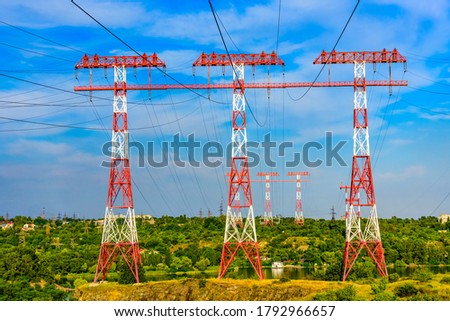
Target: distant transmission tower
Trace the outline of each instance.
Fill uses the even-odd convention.
[[[141,260],[136,226],[129,157],[129,145],[127,102],[127,77],[126,68],[147,67],[150,73],[150,67],[165,67],[165,64],[155,55],[147,57],[145,54],[141,56],[125,56],[101,57],[97,55],[90,57],[85,55],[80,62],[76,64],[75,69],[89,69],[92,83],[92,69],[97,68],[114,68],[114,90],[111,157],[110,166],[110,175],[101,246],[94,282],[98,282],[100,274],[103,281],[112,264],[119,254],[123,257],[138,284],[139,282],[138,265],[142,264]],[[122,210],[126,214],[122,224],[116,219]],[[89,86],[81,89],[89,92]]]
[[[289,176],[295,176],[296,178],[296,199],[294,217],[294,223],[303,227],[304,223],[303,206],[302,202],[301,185],[302,180],[301,179],[302,176],[309,176],[309,172],[290,172],[286,175]]]
[[[335,221],[336,219],[336,213],[334,208],[334,204],[331,209],[329,210],[331,210],[330,215],[331,213],[331,221]]]
[[[361,251],[364,247],[369,256],[375,264],[380,275],[387,276],[387,270],[384,256],[379,227],[370,157],[368,117],[366,90],[366,63],[389,63],[389,81],[387,85],[391,87],[392,80],[391,69],[391,64],[401,62],[406,63],[406,58],[399,54],[397,50],[389,51],[384,49],[380,51],[350,52],[338,52],[334,51],[330,53],[323,52],[313,63],[318,64],[353,64],[354,73],[353,126],[353,149],[352,170],[349,199],[346,198],[346,240],[344,254],[344,263],[343,281],[345,281]],[[369,216],[363,233],[360,220],[361,214],[361,208],[368,208]]]
[[[221,200],[219,207],[219,216],[222,216],[224,214],[223,199],[222,197]]]
[[[279,176],[278,172],[259,172],[258,171],[257,176],[261,177],[265,177],[265,196],[264,211],[264,215],[262,221],[262,225],[264,226],[268,226],[266,225],[272,226],[274,225],[274,221],[273,217],[271,199],[271,191],[270,189],[271,177],[277,177]]]

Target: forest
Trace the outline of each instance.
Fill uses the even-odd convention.
[[[101,240],[102,226],[95,220],[52,220],[17,216],[9,221],[14,224],[0,230],[0,300],[71,300],[74,287],[93,281]],[[220,260],[225,222],[225,216],[204,218],[181,216],[175,217],[166,216],[150,219],[137,219],[137,224],[142,261],[141,280],[150,279],[153,274],[166,275],[165,279],[187,277],[195,273],[205,278],[216,278]],[[304,226],[295,225],[292,218],[282,218],[279,224],[264,227],[258,224],[257,233],[263,265],[270,266],[273,261],[281,261],[288,265],[317,268],[311,279],[326,281],[336,281],[340,279],[342,255],[345,238],[345,221],[340,221],[306,219]],[[441,225],[436,217],[422,217],[418,219],[402,219],[393,217],[379,220],[386,262],[390,266],[423,266],[450,265],[450,239],[449,234],[450,222]],[[377,279],[376,270],[370,259],[363,255],[358,260],[349,276],[349,280]],[[130,284],[130,272],[119,259],[113,266],[107,280]],[[234,273],[235,267],[244,268],[250,266],[244,257],[240,256],[233,263],[226,277],[238,279],[239,275]],[[398,279],[394,272],[390,279]],[[7,223],[1,216],[0,221]],[[423,278],[428,278],[423,272]]]

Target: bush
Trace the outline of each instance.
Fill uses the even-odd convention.
[[[395,282],[399,280],[400,278],[399,274],[397,273],[391,273],[393,274],[389,274],[388,279],[389,277],[389,282]]]
[[[450,276],[445,276],[441,279],[440,283],[445,284],[450,284]]]
[[[204,288],[206,285],[207,281],[205,279],[201,279],[199,282],[199,288]]]
[[[341,289],[332,291],[328,291],[323,293],[319,293],[314,296],[313,300],[318,301],[353,301],[357,299],[356,296],[356,290],[354,286],[352,284]]]
[[[374,283],[371,284],[371,288],[372,294],[378,294],[386,290],[387,286],[387,280],[385,279],[383,279],[378,282]]]
[[[74,284],[73,282],[75,288],[77,288],[83,285],[88,284],[88,281],[84,280],[86,279],[81,278],[77,278],[74,282]]]
[[[398,286],[394,291],[395,294],[399,297],[406,297],[415,295],[418,293],[418,289],[411,283],[405,283],[405,284]]]
[[[430,271],[423,269],[419,269],[421,270],[417,270],[413,273],[412,278],[420,282],[425,282],[429,281],[433,279],[433,275]]]
[[[290,281],[290,279],[288,278],[283,278],[285,277],[279,279],[280,284],[281,283],[291,282]]]
[[[377,293],[374,298],[374,301],[395,301],[396,299],[395,295],[392,294],[388,292],[379,292],[381,293]]]
[[[405,267],[408,265],[402,260],[399,260],[395,261],[395,267]]]
[[[353,280],[354,281],[364,279],[370,279],[375,277],[377,273],[376,268],[372,261],[367,261],[363,262],[358,262],[354,264],[351,274],[349,276],[349,280]]]
[[[128,267],[128,266],[124,264],[124,265],[121,266],[121,271],[119,272],[118,283],[121,284],[132,284],[136,283],[136,280],[132,272]],[[142,267],[138,263],[138,268],[139,282],[141,283],[146,282],[146,277]]]

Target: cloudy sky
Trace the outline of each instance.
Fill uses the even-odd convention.
[[[136,55],[131,49],[107,32],[69,1],[54,0],[14,1],[0,0],[0,57],[0,133],[2,145],[0,152],[0,214],[38,216],[45,207],[47,217],[61,213],[76,214],[80,217],[101,217],[104,211],[109,171],[102,163],[109,160],[103,151],[111,136],[112,92],[75,93],[72,87],[89,84],[89,70],[81,70],[75,75],[74,66],[84,54],[115,55]],[[379,217],[417,217],[450,212],[450,128],[450,81],[450,3],[445,0],[367,0],[360,2],[336,48],[340,51],[371,51],[397,48],[408,60],[406,73],[403,65],[392,65],[392,78],[410,82],[408,87],[381,88],[367,88],[372,165]],[[174,158],[187,161],[186,151],[163,150],[164,142],[173,142],[176,134],[185,142],[192,133],[200,144],[194,155],[199,162],[206,156],[201,149],[208,142],[218,142],[225,150],[231,136],[231,90],[202,91],[129,91],[128,100],[133,188],[136,213],[198,215],[200,208],[217,216],[222,196],[227,199],[226,166],[209,167],[202,163],[199,167],[175,165]],[[344,196],[338,185],[349,183],[352,151],[352,122],[353,88],[311,88],[288,89],[246,90],[246,97],[253,116],[248,114],[248,139],[259,143],[267,133],[278,145],[284,141],[293,144],[284,157],[278,157],[276,151],[270,152],[277,165],[273,169],[262,163],[251,168],[252,178],[260,171],[277,171],[283,179],[289,171],[310,171],[310,179],[302,185],[304,217],[327,218],[333,205],[340,216],[344,211]],[[234,1],[212,1],[226,45],[231,53],[254,53],[276,51],[286,64],[284,70],[280,67],[246,69],[245,81],[313,81],[322,67],[311,63],[324,50],[332,49],[357,2],[352,0],[335,1],[319,0]],[[197,68],[193,76],[192,62],[203,52],[226,52],[207,1],[133,1],[77,0],[78,4],[139,53],[156,53],[167,65],[166,74],[157,70],[151,70],[151,82],[155,84],[199,84],[207,82],[207,70]],[[284,162],[313,142],[325,145],[327,131],[332,134],[332,147],[345,142],[339,153],[346,165],[334,160],[330,163],[310,168],[304,162],[287,169]],[[295,183],[273,183],[273,213],[292,217],[295,205]],[[323,69],[318,80],[352,81],[353,65],[341,65]],[[367,64],[367,80],[386,80],[389,76],[389,66]],[[255,214],[261,215],[264,207],[263,184],[256,182],[252,184]],[[146,84],[149,79],[148,70],[128,70],[127,79],[128,84]],[[211,68],[211,82],[230,83],[233,71]],[[113,73],[96,70],[93,74],[93,84],[113,84]],[[309,160],[325,160],[325,148],[310,149]],[[157,162],[167,155],[169,166],[159,167],[147,163],[148,154]],[[253,153],[263,153],[263,148],[254,148]]]

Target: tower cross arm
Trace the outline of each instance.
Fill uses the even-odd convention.
[[[193,62],[193,67],[202,66],[230,66],[234,64],[241,64],[253,66],[260,65],[285,65],[284,61],[274,52],[268,54],[263,51],[258,54],[218,54],[214,52],[210,54],[203,53]]]
[[[132,67],[136,68],[139,67],[158,67],[165,68],[166,64],[158,57],[156,53],[149,55],[145,54],[133,56],[100,56],[96,54],[90,56],[85,54],[79,62],[75,64],[75,69],[103,68],[111,68],[115,66],[119,66]]]
[[[314,60],[313,64],[347,64],[356,62],[377,63],[406,63],[406,58],[399,53],[396,48],[391,51],[384,49],[380,51],[366,51],[344,52],[339,52],[335,51],[329,52],[324,51]]]

